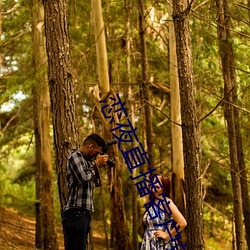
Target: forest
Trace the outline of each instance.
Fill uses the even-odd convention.
[[[95,207],[89,240],[88,249],[97,249],[139,250],[144,231],[142,220],[148,196],[142,194],[136,183],[150,168],[171,178],[171,198],[187,221],[187,226],[181,233],[181,241],[188,244],[180,249],[197,250],[243,250],[250,249],[250,176],[250,115],[250,0],[92,0],[88,1],[62,0],[0,0],[0,249],[64,249],[63,240],[58,238],[58,231],[62,231],[61,214],[68,192],[66,182],[66,160],[71,149],[78,148],[86,136],[92,133],[100,134],[106,142],[116,139],[118,143],[110,146],[108,152],[110,161],[114,164],[100,170],[101,186],[94,189],[94,201]],[[30,247],[23,248],[17,243],[8,245],[6,218],[5,209],[11,209],[22,216],[28,216],[35,220],[33,235],[28,241]],[[136,166],[130,167],[124,153],[140,147],[144,149],[145,161],[141,165],[134,159]],[[99,242],[95,241],[95,233],[101,232],[103,240]]]

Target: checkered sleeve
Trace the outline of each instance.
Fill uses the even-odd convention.
[[[80,183],[85,183],[83,182],[88,181],[94,178],[95,174],[95,172],[90,166],[81,153],[77,151],[75,151],[69,156],[68,160],[69,166],[77,179]]]

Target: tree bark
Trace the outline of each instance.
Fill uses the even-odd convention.
[[[92,6],[94,21],[94,26],[96,43],[96,47],[98,75],[98,80],[102,96],[103,95],[110,91],[109,79],[108,62],[107,55],[106,42],[104,25],[103,20],[102,11],[101,0],[92,0],[92,2],[93,8]]]
[[[175,0],[173,3],[173,17],[175,30],[179,81],[180,85],[181,115],[182,123],[183,144],[184,160],[185,185],[186,197],[186,207],[187,205],[186,217],[188,226],[187,229],[187,240],[188,242],[187,249],[193,250],[204,249],[203,228],[202,200],[201,183],[201,179],[200,177],[201,173],[199,155],[198,126],[196,113],[196,107],[194,91],[193,66],[189,21],[190,17],[190,10],[185,0]]]
[[[241,189],[242,203],[244,219],[245,230],[247,243],[248,249],[250,249],[250,202],[248,192],[248,188],[247,173],[245,164],[245,160],[243,150],[243,146],[241,133],[240,128],[240,120],[238,110],[234,107],[235,123],[236,129],[236,133],[237,149],[239,165],[240,175]]]
[[[109,250],[109,245],[108,232],[107,228],[108,230],[108,226],[106,220],[106,211],[104,199],[103,194],[103,188],[101,185],[100,190],[101,199],[102,207],[102,214],[104,229],[105,238],[106,242],[106,250]]]
[[[113,185],[111,192],[111,205],[112,217],[113,221],[114,245],[115,249],[124,250],[129,249],[128,238],[128,234],[126,222],[126,217],[124,207],[123,195],[122,182],[122,173],[121,166],[118,155],[118,148],[116,144],[113,148],[113,155],[112,157],[116,159],[116,165],[113,170],[113,180],[111,180]],[[106,45],[104,27],[102,15],[101,0],[93,1],[93,12],[95,32],[97,57],[99,86],[100,86],[101,94],[102,98],[107,98],[107,93],[110,92],[110,87],[108,71],[108,66]],[[111,126],[104,124],[104,137],[107,141],[111,140],[111,132],[107,130],[109,129],[111,130]]]
[[[180,96],[179,83],[177,61],[175,35],[174,29],[174,25],[172,21],[168,22],[169,28],[169,43],[170,65],[170,95],[171,117],[172,122],[171,125],[172,149],[172,172],[173,170],[172,179],[172,187],[173,199],[178,208],[185,217],[186,202],[185,199],[186,199],[184,189],[184,159],[183,155],[182,132],[182,127],[176,124],[181,124],[181,117]],[[173,11],[172,7],[169,3],[168,8],[169,16],[172,16]],[[182,237],[187,240],[183,230]]]
[[[231,168],[231,175],[233,191],[234,203],[236,237],[236,241],[237,249],[241,250],[245,249],[245,244],[243,224],[243,218],[242,197],[241,190],[246,194],[245,186],[241,187],[241,180],[244,184],[244,179],[240,177],[242,173],[240,169],[239,158],[240,156],[242,169],[244,170],[242,150],[240,146],[241,142],[239,127],[238,113],[232,104],[236,104],[237,97],[236,74],[234,64],[234,55],[232,41],[230,31],[230,21],[229,4],[227,0],[216,0],[218,15],[218,27],[219,51],[221,59],[224,82],[225,110],[225,118],[227,122]],[[245,214],[248,218],[245,217],[245,223],[249,218],[249,203],[245,210]],[[246,227],[246,233],[249,229],[249,223]],[[247,191],[247,198],[248,196],[248,189]]]
[[[49,92],[46,67],[47,59],[46,55],[44,31],[44,13],[42,1],[34,0],[33,21],[33,56],[34,60],[35,82],[33,91],[34,105],[34,124],[36,143],[36,164],[37,168],[36,173],[36,195],[38,202],[37,201],[36,226],[36,247],[43,249],[51,249],[55,250],[58,249],[54,210],[53,193],[53,185],[52,164],[50,142],[50,105]]]
[[[75,106],[75,96],[71,62],[70,56],[68,28],[67,7],[66,0],[56,0],[52,1],[48,0],[44,0],[45,24],[46,45],[48,60],[48,77],[51,101],[52,118],[54,134],[55,160],[58,177],[58,185],[61,210],[65,204],[67,198],[66,173],[66,164],[67,156],[72,148],[77,148],[78,146],[77,140],[78,136],[76,123]]]
[[[112,212],[114,236],[114,246],[116,250],[128,250],[131,248],[129,247],[128,234],[127,225],[125,213],[123,197],[122,182],[122,175],[121,164],[119,158],[120,157],[116,157],[116,163],[114,177],[113,195],[112,204],[113,212]],[[118,155],[118,147],[115,147],[115,155]]]
[[[131,110],[131,122],[133,127],[135,127],[135,122],[134,118],[135,114],[135,104],[133,95],[132,91],[131,80],[131,63],[130,59],[131,53],[130,41],[131,37],[130,38],[131,29],[130,25],[131,19],[131,1],[129,0],[124,0],[126,15],[126,63],[127,81],[128,85],[129,83],[128,90],[128,103]],[[131,198],[132,208],[131,206],[132,212],[132,246],[133,250],[138,250],[138,209],[137,192],[136,187],[132,181],[131,183]],[[133,171],[132,176],[136,178],[136,171],[137,173],[136,167]],[[131,144],[131,149],[135,148],[136,146],[134,140]]]
[[[124,205],[123,194],[122,171],[122,167],[118,155],[118,144],[112,146],[109,150],[109,158],[114,159],[116,163],[114,168],[109,168],[108,171],[110,172],[111,180],[110,188],[111,190],[111,219],[112,223],[111,230],[111,247],[118,250],[126,250],[131,249],[128,238],[129,232],[128,234],[127,224]],[[103,132],[105,140],[106,141],[113,139],[110,130],[115,127],[112,123],[111,125],[104,119],[106,118],[102,117],[103,123]],[[93,98],[95,101],[98,97],[98,102],[95,104],[101,115],[102,116],[101,108],[99,106],[99,94],[97,98]],[[112,90],[111,94],[113,98],[117,98],[115,94]],[[115,118],[116,122],[118,122],[118,118],[116,114],[112,114]]]
[[[144,0],[138,0],[139,14],[139,30],[140,34],[141,52],[141,57],[142,77],[142,81],[141,94],[143,101],[147,103],[146,104],[144,108],[145,116],[146,135],[147,145],[148,156],[151,166],[154,166],[155,161],[154,152],[153,130],[152,121],[152,110],[150,106],[147,102],[148,100],[149,102],[149,88],[148,83],[147,83],[149,78],[148,75],[148,62],[147,57],[146,36],[146,28],[145,11]]]

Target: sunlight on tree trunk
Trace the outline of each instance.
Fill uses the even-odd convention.
[[[98,72],[98,81],[100,86],[101,94],[101,95],[105,95],[106,93],[110,91],[109,80],[108,62],[107,57],[106,41],[105,36],[105,32],[102,14],[101,0],[92,0],[92,6],[94,22],[95,37],[96,43],[97,64]]]
[[[128,249],[128,235],[126,222],[126,218],[125,214],[123,197],[121,171],[121,164],[119,160],[118,153],[118,148],[116,144],[114,147],[113,156],[116,160],[116,166],[110,171],[113,171],[113,181],[112,179],[113,187],[111,193],[111,202],[112,214],[114,238],[114,243],[115,249],[124,250]],[[102,14],[101,0],[92,1],[93,7],[93,12],[96,42],[97,61],[98,67],[98,74],[99,84],[101,92],[101,98],[107,98],[107,93],[110,92],[109,77],[108,72],[107,54],[105,36]],[[107,141],[111,139],[111,132],[109,131],[107,126],[103,125],[104,127],[104,137]]]
[[[110,191],[111,193],[111,219],[112,223],[111,232],[111,247],[117,249],[126,250],[130,249],[128,237],[129,234],[126,222],[126,217],[125,213],[124,202],[122,174],[122,165],[118,156],[118,144],[111,146],[108,153],[111,159],[115,159],[116,164],[114,168],[110,168],[106,171],[110,171],[111,175]],[[99,113],[101,117],[102,122],[103,134],[106,142],[112,139],[114,139],[110,130],[114,127],[114,123],[110,124],[104,117],[101,110],[101,106],[99,102],[100,101],[99,90],[98,86],[95,86],[92,92],[92,98]],[[116,113],[110,113],[115,119],[115,124],[119,121]],[[112,98],[116,99],[116,94],[112,89],[110,94]]]
[[[169,28],[169,42],[170,64],[170,96],[171,116],[171,120],[176,123],[171,123],[172,150],[172,166],[173,172],[172,177],[172,181],[173,199],[178,208],[185,217],[185,204],[186,206],[184,187],[184,165],[183,152],[182,135],[182,131],[181,126],[176,125],[181,123],[181,119],[180,96],[179,83],[177,61],[175,35],[173,21],[168,22]],[[172,6],[168,3],[168,12],[170,18],[173,12]],[[182,234],[183,239],[187,240],[184,230]]]
[[[46,65],[47,59],[46,55],[44,31],[44,11],[42,2],[38,0],[34,0],[33,23],[33,52],[35,75],[35,83],[33,88],[34,108],[34,119],[36,143],[36,163],[37,167],[36,176],[36,193],[39,206],[38,207],[36,217],[36,247],[43,249],[58,249],[55,221],[53,194],[53,186],[52,163],[50,143],[50,104]]]

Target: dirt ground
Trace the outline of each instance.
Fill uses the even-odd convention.
[[[0,250],[12,250],[16,249],[21,250],[34,250],[36,249],[34,245],[35,241],[35,218],[22,215],[15,211],[11,209],[4,208],[0,208]],[[105,238],[103,232],[97,230],[98,226],[98,222],[92,221],[91,225],[93,229],[93,236],[94,250],[100,250],[105,249]],[[57,231],[58,237],[59,250],[64,250],[63,241],[63,237],[61,225],[58,225]]]

